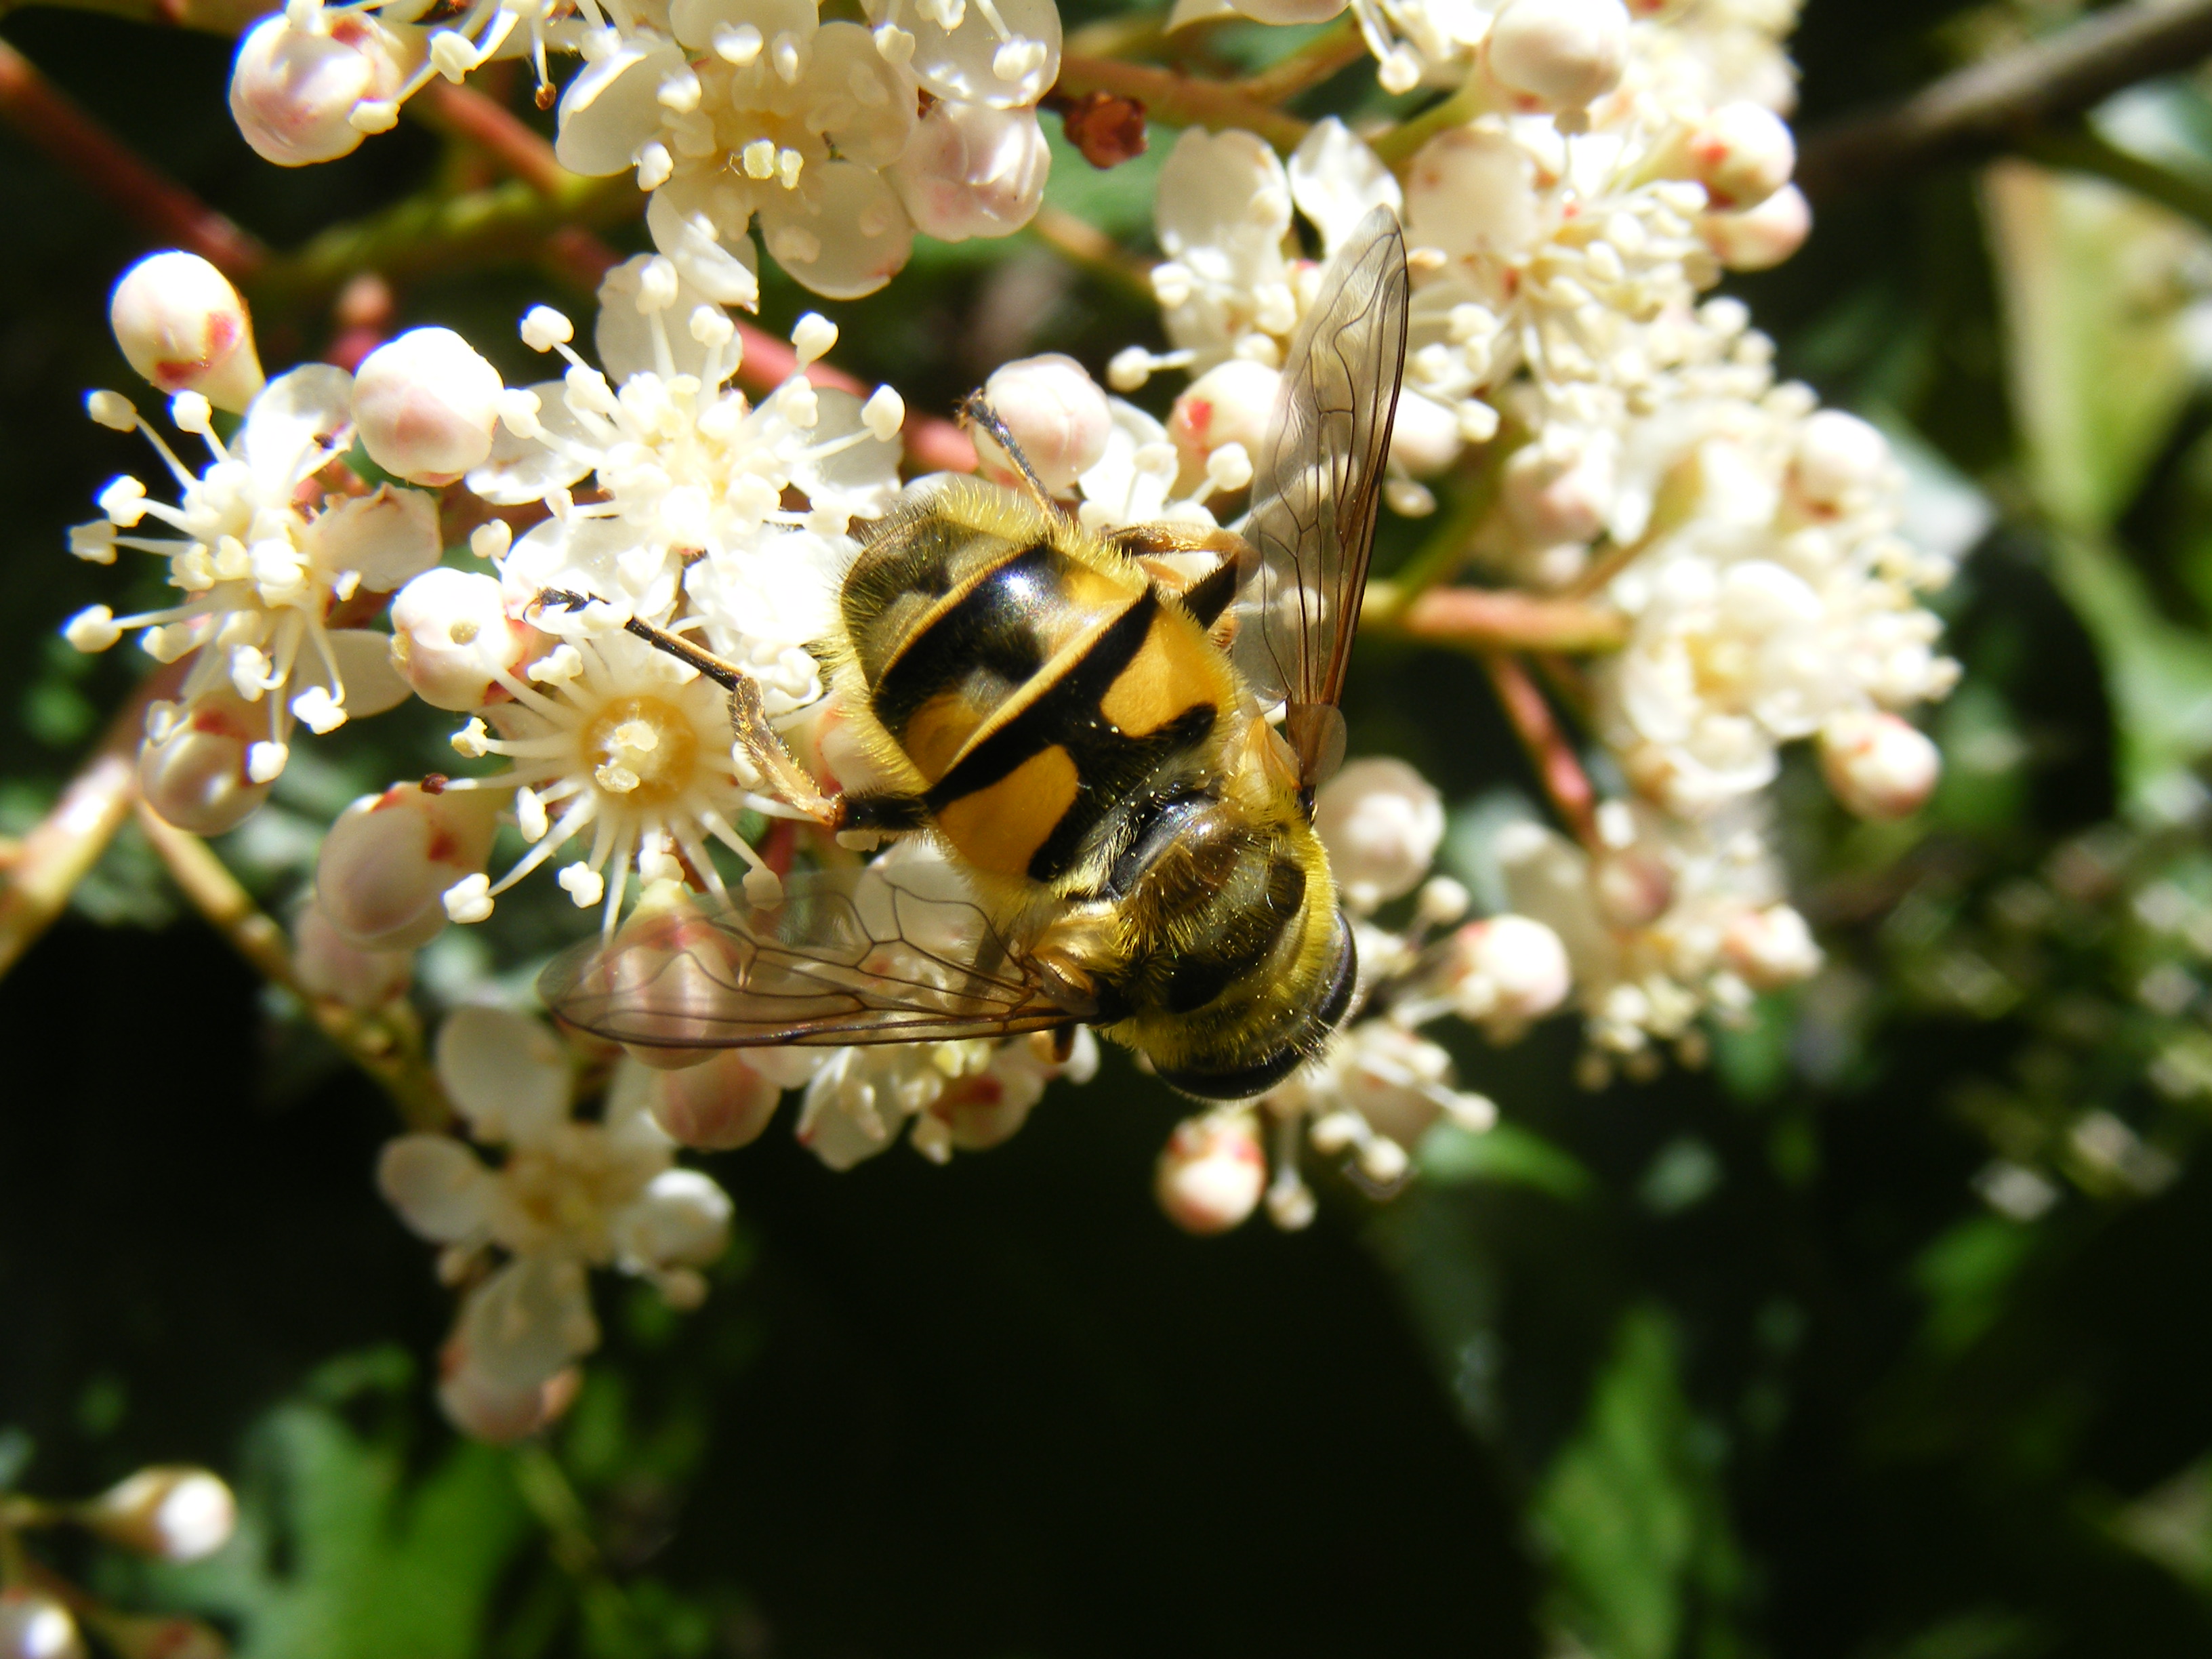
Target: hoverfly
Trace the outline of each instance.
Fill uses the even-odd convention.
[[[1340,760],[1345,734],[1338,704],[1363,597],[1405,351],[1409,284],[1398,222],[1377,208],[1336,253],[1291,343],[1243,535],[1155,524],[1094,536],[1078,529],[980,397],[966,409],[1028,480],[1027,493],[972,477],[951,481],[878,520],[842,583],[835,635],[820,647],[830,682],[885,783],[825,799],[769,730],[750,679],[692,645],[637,623],[630,627],[730,688],[739,749],[826,827],[933,842],[941,861],[891,854],[865,868],[804,872],[775,905],[640,914],[606,945],[579,945],[546,969],[539,989],[560,1018],[636,1050],[939,1041],[1093,1025],[1142,1054],[1173,1086],[1206,1099],[1257,1095],[1318,1053],[1352,1000],[1356,951],[1312,818],[1314,792]]]

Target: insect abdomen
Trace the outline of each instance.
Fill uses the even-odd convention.
[[[842,603],[845,627],[873,716],[918,774],[921,806],[963,858],[985,872],[1049,884],[1063,882],[1097,848],[1111,819],[1176,774],[1206,766],[1219,708],[1234,690],[1225,664],[1188,617],[1108,550],[1089,547],[1024,501],[988,485],[952,486],[918,513],[887,522],[847,576]]]

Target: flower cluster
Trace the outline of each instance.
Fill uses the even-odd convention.
[[[572,1364],[599,1344],[588,1292],[588,1268],[609,1266],[651,1281],[675,1307],[697,1306],[708,1287],[699,1271],[723,1253],[732,1212],[727,1195],[705,1175],[673,1166],[674,1141],[657,1125],[647,1103],[654,1073],[630,1061],[617,1065],[597,1121],[573,1116],[575,1073],[562,1042],[540,1023],[492,1008],[461,1008],[439,1030],[435,1057],[440,1080],[477,1145],[504,1152],[495,1166],[455,1135],[412,1133],[386,1144],[377,1170],[380,1187],[411,1229],[443,1248],[439,1271],[446,1283],[467,1285],[446,1356],[440,1398],[455,1423],[488,1439],[518,1438],[556,1415],[574,1388]]]
[[[1772,375],[1771,345],[1733,300],[1699,301],[1724,268],[1759,269],[1789,256],[1809,228],[1785,124],[1791,79],[1778,46],[1790,9],[1715,4],[1626,9],[1616,0],[1524,0],[1450,8],[1364,0],[1355,9],[1389,87],[1453,86],[1396,169],[1339,121],[1316,123],[1285,162],[1250,133],[1186,131],[1164,169],[1155,216],[1165,259],[1152,273],[1172,351],[1121,353],[1113,379],[1132,387],[1164,367],[1192,372],[1169,423],[1188,488],[1222,447],[1242,453],[1266,427],[1285,344],[1314,291],[1315,265],[1297,256],[1292,215],[1304,216],[1327,252],[1377,203],[1401,217],[1413,283],[1410,339],[1385,497],[1401,514],[1431,510],[1433,481],[1480,472],[1487,504],[1455,556],[1517,586],[1564,595],[1618,616],[1626,643],[1589,676],[1589,725],[1633,793],[1600,813],[1591,845],[1527,851],[1547,917],[1568,941],[1596,1054],[1638,1054],[1650,1038],[1697,1045],[1695,1018],[1809,974],[1820,956],[1780,894],[1756,803],[1790,742],[1817,738],[1823,774],[1846,809],[1869,817],[1910,814],[1934,788],[1939,757],[1903,714],[1950,689],[1957,669],[1935,650],[1941,626],[1919,599],[1951,572],[1897,536],[1902,475],[1880,432]],[[1292,21],[1279,7],[1255,4],[1251,15]]]
[[[260,155],[286,166],[331,160],[396,123],[398,106],[438,75],[456,82],[492,57],[530,56],[544,102],[552,101],[547,52],[575,52],[584,64],[558,97],[556,157],[574,173],[602,177],[635,169],[654,244],[701,295],[751,309],[758,301],[752,230],[779,264],[816,294],[848,298],[875,291],[906,264],[916,231],[947,240],[1011,235],[1035,215],[1050,161],[1034,106],[1058,77],[1060,22],[1050,0],[876,0],[866,21],[822,17],[817,0],[650,0],[641,4],[476,0],[459,11],[406,0],[336,7],[295,0],[245,35],[234,64],[230,102],[241,130]]]

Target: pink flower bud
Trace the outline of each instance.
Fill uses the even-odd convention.
[[[678,1071],[710,1062],[726,1051],[714,1043],[722,1029],[727,986],[741,977],[738,942],[708,921],[692,896],[677,881],[659,881],[648,886],[614,939],[613,948],[592,959],[580,971],[575,989],[580,995],[616,997],[633,1008],[632,1024],[648,1039],[624,1045],[634,1059],[657,1070]]]
[[[1629,46],[1630,17],[1622,0],[1510,0],[1497,14],[1483,46],[1483,61],[1493,80],[1509,91],[1549,110],[1581,109],[1613,89],[1619,83]]]
[[[1391,757],[1369,757],[1348,763],[1319,793],[1313,823],[1328,853],[1332,869],[1350,908],[1364,912],[1413,890],[1426,875],[1443,836],[1445,820],[1441,799],[1435,788],[1409,764]]]
[[[1673,877],[1660,860],[1632,849],[1601,851],[1592,858],[1589,873],[1592,897],[1602,920],[1611,927],[1630,930],[1648,926],[1666,913],[1674,902]]]
[[[354,387],[354,408],[358,434],[371,459],[387,471],[414,483],[434,486],[453,483],[489,456],[502,386],[498,372],[458,334],[442,327],[410,330],[373,352],[362,362]]]
[[[198,391],[217,407],[243,412],[264,382],[246,306],[232,283],[212,264],[196,254],[170,250],[138,261],[118,282],[111,297],[109,320],[118,345],[134,368],[162,392]]]
[[[1050,151],[1035,111],[1030,108],[1000,109],[959,100],[939,100],[930,108],[890,172],[890,178],[917,229],[945,242],[1012,235],[1030,222],[1042,199],[1050,165]]]
[[[174,827],[204,836],[221,834],[241,823],[266,799],[275,773],[258,782],[249,771],[255,750],[269,742],[270,713],[267,704],[249,704],[225,688],[206,692],[173,714],[142,747],[138,763],[141,793],[149,807]]]
[[[1231,443],[1242,444],[1250,457],[1261,454],[1270,428],[1271,416],[1281,377],[1279,370],[1246,359],[1231,357],[1203,373],[1176,399],[1168,422],[1169,434],[1176,445],[1184,477],[1204,477],[1208,459],[1218,448]]]
[[[1714,208],[1741,212],[1758,206],[1790,181],[1796,161],[1795,143],[1787,124],[1765,106],[1742,100],[1713,108],[1682,138],[1682,173],[1705,185]]]
[[[653,1080],[649,1097],[652,1115],[663,1129],[679,1144],[701,1150],[724,1150],[748,1145],[763,1132],[780,1103],[782,1089],[750,1065],[748,1051],[730,1048],[687,1069],[660,1072]]]
[[[418,696],[434,707],[457,711],[477,708],[508,695],[493,676],[496,669],[513,675],[542,653],[546,641],[536,629],[507,614],[500,581],[492,576],[440,565],[416,577],[398,592],[391,609],[392,663]]]
[[[1565,1000],[1572,984],[1571,968],[1561,939],[1551,927],[1528,918],[1509,914],[1468,924],[1453,937],[1451,969],[1456,980],[1462,1015],[1471,1018],[1522,1024],[1550,1014]]]
[[[86,1659],[87,1650],[69,1609],[59,1600],[40,1590],[19,1584],[0,1592],[0,1659]]]
[[[1819,969],[1823,957],[1802,916],[1787,904],[1778,904],[1763,910],[1747,910],[1735,918],[1724,931],[1722,944],[1723,960],[1753,989],[1762,992],[1777,990],[1803,981]]]
[[[1941,776],[1941,752],[1927,736],[1893,713],[1852,709],[1830,718],[1820,735],[1820,762],[1824,777],[1839,802],[1851,813],[1864,818],[1891,819],[1909,816],[1926,803]]]
[[[1156,1171],[1155,1195],[1170,1219],[1187,1231],[1203,1236],[1226,1232],[1243,1222],[1257,1206],[1267,1182],[1267,1169],[1255,1122],[1247,1112],[1194,1117],[1178,1125],[1160,1157]]]
[[[365,130],[353,123],[354,113],[365,104],[394,100],[407,76],[409,53],[398,37],[373,20],[356,12],[331,14],[326,31],[295,27],[284,11],[264,18],[241,40],[234,64],[229,90],[229,106],[243,136],[259,155],[277,165],[293,167],[333,160],[349,153],[361,143]]]
[[[1054,352],[1004,364],[988,379],[983,392],[1046,486],[1055,492],[1066,489],[1103,458],[1112,428],[1112,412],[1105,394],[1075,359]]]
[[[317,903],[311,902],[301,911],[293,927],[294,969],[301,988],[313,995],[331,999],[356,1010],[376,1009],[404,993],[411,979],[412,955],[405,951],[365,951],[340,936]]]
[[[442,895],[465,877],[483,872],[495,833],[499,797],[488,791],[455,790],[433,794],[415,784],[403,784],[356,802],[340,817],[324,840],[318,863],[316,891],[319,909],[337,935],[363,950],[411,950],[435,936],[447,922]]]
[[[1810,234],[1812,217],[1808,201],[1795,185],[1784,185],[1755,205],[1738,211],[1708,212],[1699,216],[1698,231],[1723,266],[1739,271],[1763,270],[1778,265],[1796,253]]]
[[[77,1512],[82,1522],[112,1542],[161,1559],[179,1562],[195,1560],[214,1553],[230,1539],[236,1520],[236,1504],[228,1486],[210,1471],[189,1466],[154,1466],[137,1471]]]

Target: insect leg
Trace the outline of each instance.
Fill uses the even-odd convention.
[[[816,822],[828,823],[836,816],[836,805],[822,793],[817,782],[796,763],[767,718],[757,683],[740,668],[680,635],[633,617],[624,623],[625,630],[690,666],[729,693],[734,749],[750,764],[769,792]],[[596,601],[594,596],[559,589],[543,590],[532,603],[538,607],[554,605],[573,611]]]

